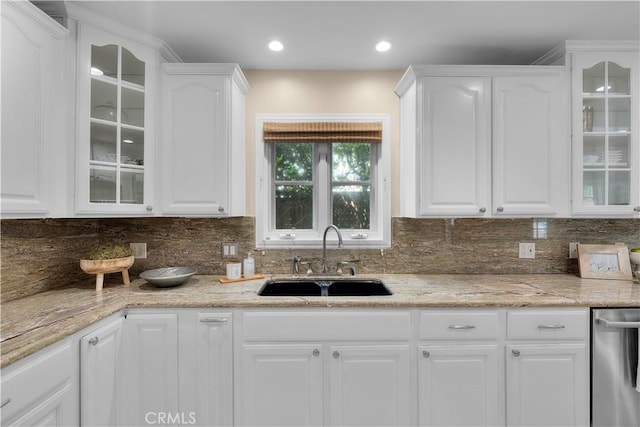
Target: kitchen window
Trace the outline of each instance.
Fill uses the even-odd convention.
[[[256,131],[257,163],[256,212],[256,245],[261,248],[276,247],[321,247],[323,229],[332,223],[341,229],[346,247],[388,247],[390,243],[390,220],[388,179],[389,173],[389,156],[388,117],[376,115],[351,117],[300,117],[258,116]]]

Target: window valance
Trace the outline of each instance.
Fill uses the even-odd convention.
[[[345,142],[354,143],[380,143],[382,140],[382,122],[301,122],[297,123],[265,122],[263,125],[264,141],[268,143],[297,142],[313,142],[336,143]]]

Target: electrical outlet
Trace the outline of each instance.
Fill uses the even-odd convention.
[[[519,243],[519,258],[535,258],[535,243]]]
[[[133,255],[135,259],[146,259],[147,257],[147,244],[145,243],[130,243],[130,247],[132,254]]]
[[[237,258],[238,256],[238,243],[236,242],[225,242],[227,243],[222,243],[222,257],[225,258]]]
[[[569,243],[569,257],[570,259],[574,259],[578,258],[578,254],[577,249],[578,243],[576,242],[573,242]]]

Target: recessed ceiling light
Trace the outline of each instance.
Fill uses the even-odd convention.
[[[391,47],[391,44],[387,41],[381,41],[375,45],[377,46],[375,47],[378,52],[384,52],[388,51]]]
[[[283,50],[284,46],[283,45],[280,41],[274,40],[269,43],[268,46],[272,51],[279,51]]]

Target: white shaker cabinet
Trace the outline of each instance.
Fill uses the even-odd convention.
[[[62,341],[17,362],[2,370],[1,387],[1,426],[66,426],[79,425],[79,412],[78,359],[77,341],[70,337]]]
[[[517,311],[508,311],[507,316],[506,375],[507,426],[589,426],[589,397],[588,330],[589,313],[587,309],[544,310],[523,310]]]
[[[2,78],[1,171],[1,204],[3,217],[40,217],[60,214],[58,207],[63,209],[69,196],[66,192],[66,142],[65,133],[66,115],[71,113],[66,104],[72,102],[65,94],[65,40],[69,34],[67,30],[29,2],[3,1],[1,10],[2,18],[1,74]]]
[[[237,64],[162,64],[161,103],[162,125],[159,154],[161,173],[159,179],[162,215],[191,215],[224,216],[245,214],[245,150],[244,133],[245,95],[250,87]]]
[[[562,216],[568,215],[570,174],[567,168],[570,156],[568,117],[568,96],[563,85],[567,77],[562,67],[411,66],[395,89],[401,99],[401,214],[405,216]]]
[[[107,323],[86,334],[80,341],[80,372],[82,396],[80,409],[81,425],[86,426],[113,426],[120,425],[118,417],[120,404],[119,399],[126,400],[125,392],[122,388],[122,378],[120,374],[123,322],[123,318],[120,314],[115,319],[109,319]]]

